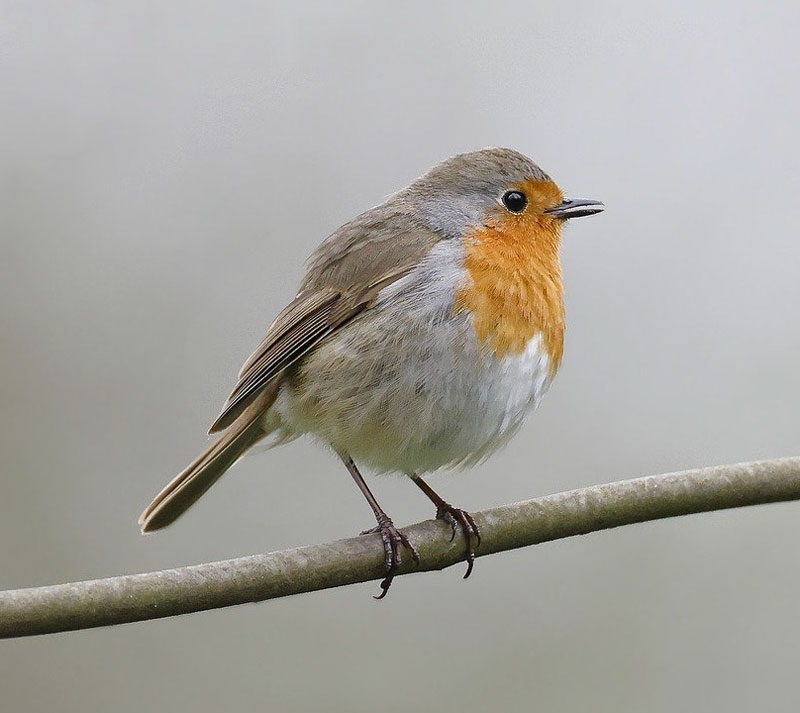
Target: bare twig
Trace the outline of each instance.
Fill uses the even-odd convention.
[[[378,534],[283,551],[154,572],[81,582],[0,592],[0,638],[36,635],[146,620],[257,601],[383,578],[383,547]],[[628,524],[714,510],[800,499],[800,457],[706,468],[599,485],[490,509],[474,515],[483,533],[479,556]],[[449,526],[439,521],[426,521],[403,529],[422,557],[419,568],[407,561],[401,566],[400,573],[442,569],[462,561],[465,547],[460,537],[449,543]]]

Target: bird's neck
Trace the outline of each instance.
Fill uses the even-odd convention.
[[[465,266],[472,281],[458,294],[456,309],[469,311],[473,315],[475,331],[479,341],[500,357],[523,352],[530,339],[540,335],[550,360],[551,377],[558,370],[563,352],[565,315],[560,257],[561,222],[542,217],[534,217],[510,226],[506,224],[484,227],[466,240]]]

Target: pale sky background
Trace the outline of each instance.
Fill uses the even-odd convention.
[[[570,225],[563,249],[569,324],[563,368],[544,404],[505,452],[467,473],[434,477],[432,484],[457,505],[473,510],[579,486],[689,467],[800,454],[800,233],[799,229],[800,7],[796,2],[512,3],[25,2],[0,2],[0,588],[31,586],[208,561],[351,536],[371,524],[371,513],[338,461],[305,441],[245,460],[175,526],[144,539],[135,518],[153,494],[205,446],[205,434],[242,362],[295,290],[305,258],[328,233],[448,155],[489,145],[507,145],[529,154],[572,195],[605,200],[606,214]],[[16,713],[215,711],[553,711],[632,712],[797,710],[800,660],[800,504],[782,504],[645,524],[482,559],[466,583],[461,568],[398,579],[384,602],[373,602],[374,583],[229,610],[122,627],[0,643],[0,709]],[[410,483],[386,477],[371,483],[398,525],[432,516],[431,507]]]

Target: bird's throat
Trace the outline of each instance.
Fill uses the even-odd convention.
[[[454,309],[472,313],[477,339],[499,357],[522,353],[531,338],[539,334],[550,359],[551,376],[555,374],[562,359],[565,321],[562,278],[559,254],[561,223],[545,217],[516,216],[481,229],[466,240],[465,266],[470,278],[469,284],[458,293]]]

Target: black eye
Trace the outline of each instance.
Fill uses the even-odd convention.
[[[526,207],[528,203],[528,199],[522,192],[516,191],[508,191],[502,195],[502,202],[509,211],[513,213],[521,213]]]

